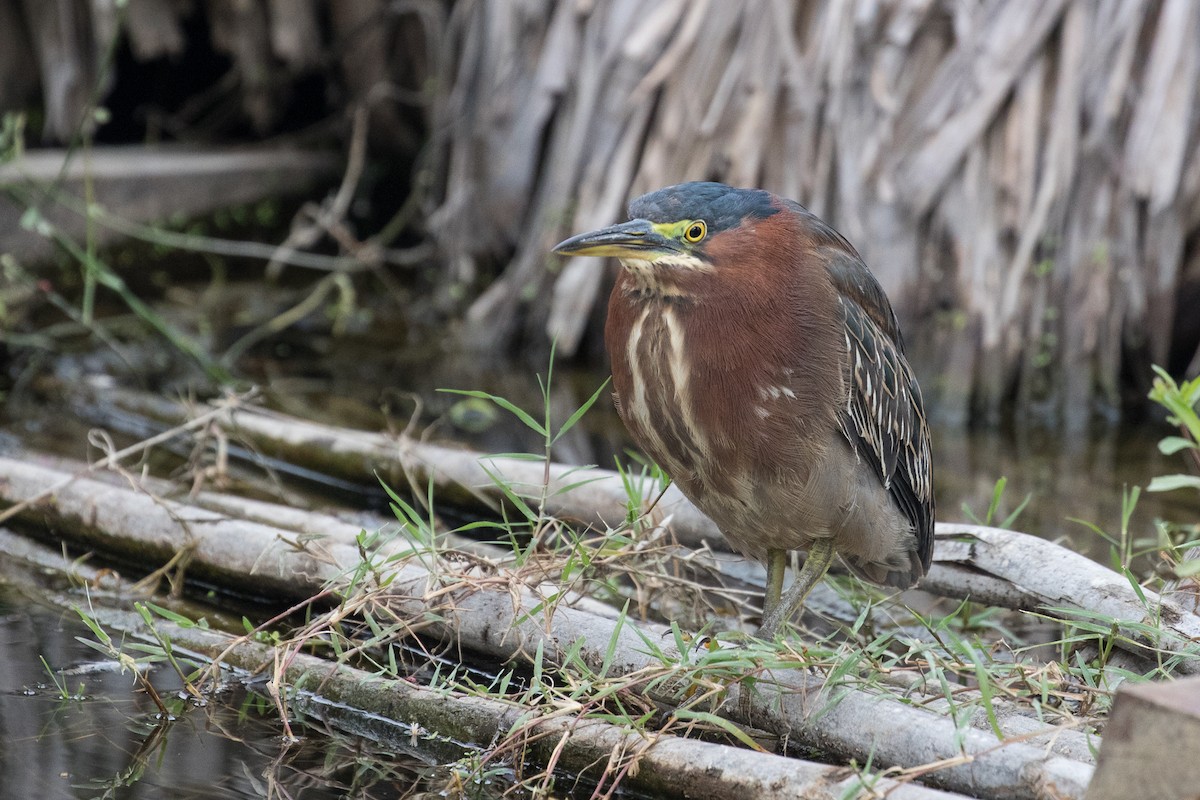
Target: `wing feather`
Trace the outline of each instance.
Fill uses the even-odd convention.
[[[917,552],[926,571],[932,556],[934,512],[930,440],[920,389],[906,358],[895,315],[881,287],[853,250],[841,251],[829,259],[829,272],[839,291],[839,299],[844,316],[847,354],[848,397],[839,417],[843,433],[857,452],[875,469],[879,479],[913,525],[917,536]]]

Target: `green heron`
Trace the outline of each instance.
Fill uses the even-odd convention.
[[[770,638],[797,612],[838,553],[854,574],[877,584],[907,589],[924,575],[931,560],[934,510],[929,436],[918,385],[906,359],[895,314],[879,284],[850,242],[798,203],[761,190],[735,188],[712,182],[690,182],[652,192],[630,202],[629,221],[568,239],[553,249],[564,256],[616,256],[624,266],[611,295],[605,331],[618,411],[636,442],[717,525],[736,550],[767,564],[762,636]],[[807,549],[805,564],[784,597],[782,589],[788,550]]]

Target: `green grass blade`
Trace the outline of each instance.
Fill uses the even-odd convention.
[[[587,401],[582,404],[567,420],[561,427],[557,433],[553,438],[552,443],[557,441],[560,438],[574,426],[594,404],[601,395],[605,388],[609,385],[611,378],[604,381]]]
[[[535,419],[528,413],[505,398],[494,395],[487,392],[475,390],[438,389],[439,392],[461,395],[490,401],[513,414],[526,426],[544,437],[549,435],[546,427]]]
[[[677,709],[672,716],[682,721],[692,721],[704,723],[720,729],[734,738],[748,748],[761,752],[764,749],[743,730],[729,720],[709,712],[687,710],[689,709]]]

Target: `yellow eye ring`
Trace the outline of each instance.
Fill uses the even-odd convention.
[[[697,220],[690,223],[685,230],[683,236],[684,240],[690,243],[696,243],[704,239],[707,234],[707,226],[705,222],[701,220]]]

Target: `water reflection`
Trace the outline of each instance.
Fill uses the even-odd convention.
[[[1157,449],[1157,440],[1167,432],[1145,427],[1113,427],[1084,437],[1043,430],[1007,433],[996,431],[935,430],[934,438],[939,521],[970,521],[961,508],[965,504],[981,519],[988,507],[997,478],[1007,477],[1007,487],[997,515],[1002,520],[1028,496],[1029,500],[1013,527],[1050,539],[1066,539],[1076,549],[1104,561],[1109,548],[1103,539],[1075,519],[1096,525],[1112,536],[1120,535],[1123,490],[1146,486],[1154,476],[1185,470],[1181,459],[1163,456]],[[1152,494],[1143,492],[1128,526],[1134,539],[1154,539],[1156,518],[1194,524],[1200,517],[1200,506],[1194,493],[1181,492]]]
[[[103,658],[76,638],[91,635],[77,617],[41,606],[0,582],[0,795],[16,798],[181,798],[198,800],[224,798],[407,798],[429,790],[430,762],[407,751],[380,748],[366,740],[345,736],[304,719],[292,721],[299,742],[285,742],[277,712],[261,697],[234,683],[202,706],[177,697],[178,679],[168,670],[158,670],[151,678],[175,716],[163,724],[151,699],[137,692],[129,673],[81,668]],[[39,656],[55,671],[53,679]]]

